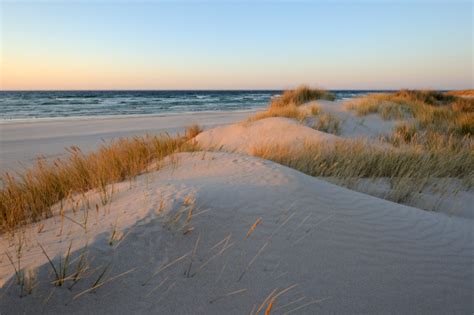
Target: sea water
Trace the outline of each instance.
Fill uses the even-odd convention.
[[[255,110],[267,106],[272,97],[280,95],[281,91],[274,90],[242,91],[199,91],[0,91],[0,122],[46,119],[73,119],[116,116],[165,115],[198,112],[241,111]],[[338,99],[344,99],[372,92],[370,91],[345,91],[332,91]]]

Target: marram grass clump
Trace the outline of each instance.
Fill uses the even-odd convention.
[[[439,148],[435,150],[423,150],[413,146],[398,148],[383,147],[376,145],[372,145],[361,139],[353,140],[339,140],[334,143],[322,143],[318,145],[306,145],[302,148],[296,148],[273,145],[265,145],[254,149],[253,155],[285,165],[312,176],[329,178],[340,185],[350,187],[352,183],[362,179],[384,178],[389,179],[393,186],[393,192],[404,191],[402,195],[408,198],[414,193],[422,190],[431,179],[444,178],[450,178],[459,179],[468,189],[474,185],[474,150],[451,150],[447,148]],[[404,201],[394,197],[389,199],[396,202]],[[399,196],[402,194],[395,194],[392,196]]]
[[[272,117],[284,117],[292,119],[295,119],[299,121],[303,121],[306,116],[295,104],[290,104],[286,106],[276,107],[269,107],[266,111],[258,113],[253,116],[249,117],[248,121],[254,121]]]
[[[297,121],[302,121],[309,115],[305,111],[300,109],[300,105],[313,101],[322,99],[334,101],[335,97],[334,94],[324,90],[318,89],[312,89],[306,86],[301,86],[293,90],[287,90],[282,95],[272,99],[267,110],[256,114],[248,119],[248,121],[253,121],[273,117],[284,117],[299,120]],[[317,115],[321,110],[318,105],[313,105],[310,110],[312,115]]]
[[[293,90],[289,90],[285,91],[282,95],[275,98],[270,102],[270,107],[283,107],[293,103],[296,106],[312,101],[322,99],[331,101],[335,100],[335,95],[325,90],[319,89],[313,89],[307,86],[303,85]]]

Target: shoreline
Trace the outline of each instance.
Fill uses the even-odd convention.
[[[21,170],[32,165],[38,156],[43,156],[47,159],[57,158],[65,153],[65,148],[73,145],[78,146],[86,152],[94,149],[104,141],[109,141],[116,138],[143,135],[150,133],[166,133],[175,134],[184,130],[187,125],[198,124],[206,128],[237,122],[260,110],[245,111],[199,112],[164,116],[160,115],[132,117],[115,117],[91,119],[56,120],[24,122],[0,123],[0,169],[2,173],[6,171],[13,172]]]
[[[4,125],[19,124],[30,124],[48,122],[61,122],[80,121],[121,119],[138,118],[172,117],[174,116],[206,114],[218,114],[241,113],[253,113],[260,110],[264,110],[265,106],[261,107],[257,107],[249,109],[245,109],[228,111],[207,110],[199,111],[170,112],[147,114],[102,115],[88,116],[72,116],[50,117],[26,118],[14,118],[10,119],[0,118],[0,126]]]

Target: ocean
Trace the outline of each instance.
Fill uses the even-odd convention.
[[[280,95],[281,91],[272,90],[218,91],[203,91],[198,91],[0,91],[0,122],[6,122],[55,119],[73,119],[118,116],[163,115],[198,112],[241,111],[247,111],[262,108],[268,105],[271,98]],[[375,91],[359,90],[352,91],[346,90],[331,91],[335,94],[337,99],[345,99]]]

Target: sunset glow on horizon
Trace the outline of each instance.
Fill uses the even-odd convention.
[[[393,2],[382,4],[371,2],[268,3],[168,2],[89,2],[58,2],[1,2],[1,90],[174,89],[283,89],[303,83],[329,89],[395,89],[404,88],[467,89],[473,87],[472,2]]]

